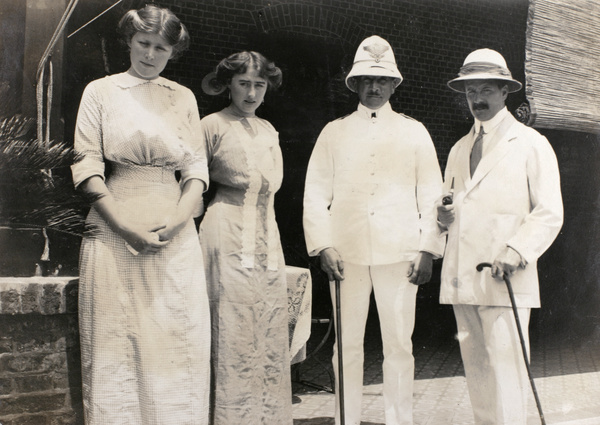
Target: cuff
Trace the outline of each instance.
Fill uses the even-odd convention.
[[[523,269],[524,268],[526,267],[528,263],[524,256],[515,248],[512,246],[507,244],[507,247],[511,249],[518,254],[521,260],[520,265]]]
[[[209,184],[209,180],[208,171],[205,163],[199,163],[195,165],[185,169],[181,170],[181,178],[180,183],[182,187],[188,180],[195,179],[202,180],[205,184],[205,192],[208,188]]]
[[[104,162],[93,159],[89,157],[84,157],[82,160],[72,165],[71,168],[75,189],[83,182],[90,177],[97,175],[101,177],[104,181],[105,177],[104,175],[105,167]]]
[[[314,257],[319,256],[323,250],[324,250],[331,247],[329,246],[324,246],[315,249],[309,252],[309,256]]]

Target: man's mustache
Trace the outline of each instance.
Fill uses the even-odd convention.
[[[476,110],[480,110],[489,109],[489,105],[486,103],[474,103],[473,105],[473,109]]]

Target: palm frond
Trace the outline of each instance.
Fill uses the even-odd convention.
[[[48,226],[60,230],[82,234],[84,230],[84,217],[88,208],[87,202],[74,190],[69,168],[79,157],[72,148],[63,142],[52,141],[46,145],[35,137],[35,120],[27,117],[15,116],[0,120],[0,221],[11,223],[26,223],[36,226]]]

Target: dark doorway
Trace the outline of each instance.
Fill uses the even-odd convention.
[[[346,87],[344,81],[347,67],[351,66],[354,52],[347,53],[354,48],[334,38],[304,36],[281,31],[258,34],[248,41],[250,46],[275,62],[283,71],[283,85],[275,94],[267,94],[264,106],[257,113],[271,122],[279,133],[284,162],[284,179],[275,201],[275,208],[287,264],[311,268],[313,281],[313,310],[317,313],[322,310],[325,316],[330,308],[328,285],[317,263],[307,255],[302,226],[302,206],[306,169],[315,142],[323,128],[328,122],[352,112],[356,107],[357,99]]]

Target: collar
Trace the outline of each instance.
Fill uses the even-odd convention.
[[[357,111],[361,117],[367,119],[371,119],[374,112],[377,118],[386,116],[393,111],[389,102],[386,102],[383,106],[376,110],[368,108],[361,103],[358,104]]]
[[[483,125],[486,134],[488,134],[495,130],[498,126],[504,119],[509,113],[506,106],[502,109],[493,117],[490,120],[482,122],[476,119],[474,124],[475,134],[478,134],[482,125]]]
[[[228,115],[240,121],[244,119],[248,120],[250,119],[257,118],[256,114],[252,116],[247,116],[241,115],[234,111],[230,103],[230,105],[221,110],[224,112]]]
[[[160,76],[154,79],[150,80],[140,78],[132,75],[127,72],[116,74],[109,76],[116,85],[121,88],[126,89],[132,88],[143,84],[150,83],[162,86],[170,89],[175,91],[175,83]]]

